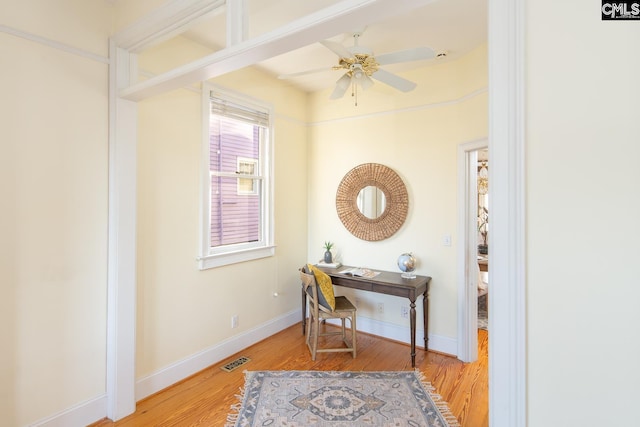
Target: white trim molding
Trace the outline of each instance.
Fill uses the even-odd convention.
[[[109,58],[62,43],[40,36],[4,25],[0,24],[0,32],[12,35],[33,42],[56,49],[61,51],[105,64],[109,64]]]
[[[374,117],[381,116],[392,115],[435,108],[441,108],[462,103],[476,97],[488,93],[488,87],[482,87],[457,98],[436,102],[429,103],[391,110],[386,110],[377,112],[361,114],[355,114],[351,116],[342,118],[335,118],[308,123],[307,126],[316,126],[331,123],[336,123],[367,119]]]
[[[35,422],[29,425],[29,427],[56,427],[79,426],[85,426],[93,423],[103,418],[106,410],[107,402],[106,394],[104,394],[57,413],[46,418]]]
[[[300,322],[301,311],[299,308],[264,323],[259,326],[225,340],[217,344],[170,365],[138,380],[136,384],[136,401],[147,397],[223,360],[228,357],[295,324]]]
[[[493,427],[525,427],[527,423],[526,392],[526,319],[525,288],[525,172],[524,167],[525,145],[525,90],[524,59],[525,35],[524,20],[525,0],[489,0],[489,152],[491,196],[489,201],[492,225],[490,238],[491,256],[490,278],[491,308],[489,312],[489,417],[489,424]]]
[[[109,215],[107,302],[107,354],[106,379],[107,405],[106,416],[116,421],[134,412],[136,407],[134,395],[135,385],[136,311],[136,267],[137,145],[137,104],[117,97],[117,88],[128,83],[135,62],[129,52],[119,49],[112,40],[110,44],[109,133]]]

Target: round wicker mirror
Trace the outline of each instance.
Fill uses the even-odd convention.
[[[355,167],[347,173],[339,184],[336,196],[336,205],[338,216],[344,225],[354,236],[367,241],[377,241],[385,239],[393,235],[403,224],[406,218],[408,210],[408,194],[404,183],[397,173],[384,165],[373,163],[367,163]],[[364,215],[359,204],[358,198],[364,188],[369,186],[377,187],[384,195],[384,210],[376,218],[370,218]]]

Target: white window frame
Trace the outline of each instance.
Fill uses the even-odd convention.
[[[258,195],[258,184],[254,178],[258,175],[259,167],[259,163],[258,159],[252,158],[243,157],[239,157],[235,160],[237,165],[236,169],[239,175],[245,174],[246,175],[251,175],[251,177],[244,178],[242,175],[238,181],[237,188],[237,195]],[[252,183],[251,190],[246,190],[241,187],[242,179],[247,180],[251,180]],[[241,164],[253,164],[253,171],[250,173],[245,173],[242,169]]]
[[[203,114],[202,145],[200,227],[200,241],[199,245],[198,268],[202,270],[268,257],[275,255],[274,232],[274,218],[273,155],[273,121],[274,113],[271,105],[236,92],[207,83],[202,84],[202,110]],[[261,206],[261,219],[260,236],[259,241],[215,247],[210,247],[211,217],[210,202],[209,135],[210,99],[211,95],[224,99],[258,110],[267,112],[269,116],[269,123],[266,129],[268,134],[263,141],[257,166],[261,176],[263,192]]]

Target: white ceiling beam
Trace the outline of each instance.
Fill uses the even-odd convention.
[[[115,34],[112,38],[118,48],[127,50],[131,53],[137,53],[171,38],[185,31],[195,22],[213,13],[224,13],[225,0],[172,0]]]
[[[121,98],[137,101],[225,74],[324,39],[397,15],[419,8],[436,0],[345,0],[332,6],[299,19],[268,33],[226,48],[205,57],[124,89],[120,93]]]
[[[247,37],[248,13],[247,8],[247,0],[227,0],[227,22],[228,24],[226,30],[226,43],[227,47],[237,44],[245,40]]]

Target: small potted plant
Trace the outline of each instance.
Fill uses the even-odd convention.
[[[333,243],[329,241],[325,241],[323,248],[325,249],[324,258],[324,262],[328,264],[332,263],[332,254],[331,250],[333,246]]]

